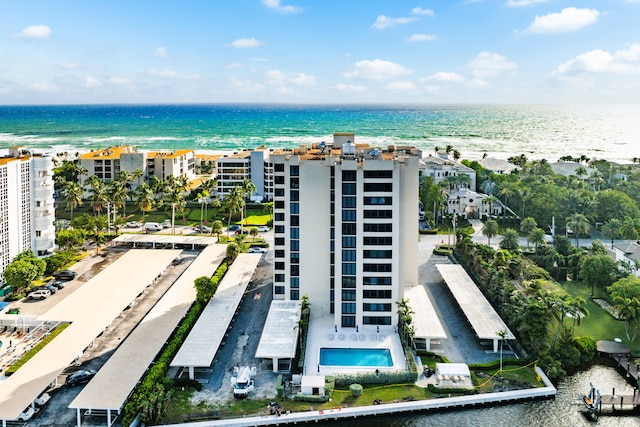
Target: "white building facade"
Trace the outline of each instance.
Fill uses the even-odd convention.
[[[35,255],[41,257],[52,254],[55,244],[55,230],[54,223],[55,217],[53,167],[52,157],[48,155],[34,156],[25,153],[22,148],[17,147],[10,150],[9,156],[0,159],[0,272],[4,272],[5,267],[12,261],[15,256],[26,250],[32,250]]]
[[[420,152],[413,148],[389,148],[385,151],[353,144],[354,134],[335,134],[333,144],[312,146],[288,151],[276,151],[272,154],[274,199],[274,300],[299,300],[304,294],[309,300],[312,318],[332,316],[337,327],[356,328],[365,325],[397,325],[396,302],[402,299],[402,290],[406,284],[418,284],[418,213],[417,208]]]

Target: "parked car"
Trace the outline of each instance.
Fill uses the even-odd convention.
[[[236,224],[229,226],[228,229],[230,231],[237,231],[241,229],[240,225]]]
[[[34,409],[31,405],[21,413],[18,415],[17,420],[20,421],[26,421],[31,419],[35,413]]]
[[[144,224],[144,229],[147,231],[161,231],[163,228],[159,223],[155,222],[148,222]]]
[[[83,384],[89,382],[95,375],[97,371],[90,369],[82,369],[84,370],[79,370],[72,373],[67,377],[65,383],[69,386],[74,386],[79,384]]]
[[[55,280],[50,282],[51,283],[49,284],[58,289],[61,289],[65,287],[65,282],[61,280]]]
[[[53,273],[53,276],[55,279],[68,281],[74,279],[77,275],[78,274],[74,271],[70,270],[61,270]]]
[[[46,404],[50,399],[51,398],[49,394],[45,392],[34,400],[34,403],[39,406],[42,406]]]
[[[211,233],[212,229],[209,227],[205,225],[199,225],[193,227],[194,230],[200,233]]]
[[[28,294],[28,299],[36,299],[43,300],[48,297],[51,296],[51,292],[47,289],[40,289],[33,291]]]
[[[163,221],[161,225],[162,225],[162,227],[166,229],[166,228],[170,228],[172,225],[171,220],[167,219]]]
[[[131,228],[139,228],[143,225],[142,224],[136,221],[131,221],[126,223],[126,227]]]
[[[267,232],[269,231],[269,227],[267,226],[260,226],[256,229],[260,232]]]
[[[54,294],[57,292],[58,288],[50,284],[47,284],[39,286],[33,290],[38,290],[43,289],[48,290],[52,293],[50,294]]]
[[[257,247],[255,246],[248,249],[248,253],[266,253],[267,251],[267,249],[262,247]]]

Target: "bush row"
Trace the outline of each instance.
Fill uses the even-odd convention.
[[[195,301],[193,304],[155,361],[147,371],[124,406],[123,426],[127,427],[133,421],[137,414],[149,400],[155,385],[163,383],[171,362],[207,304]],[[224,259],[211,279],[215,286],[217,286],[227,270],[228,260]]]
[[[10,366],[5,370],[5,375],[8,376],[12,375],[18,369],[22,366],[57,336],[69,326],[69,324],[62,324],[54,329],[48,336],[43,339],[22,357]]]
[[[417,379],[417,374],[409,371],[394,371],[392,372],[362,373],[346,374],[340,374],[335,376],[335,386],[338,388],[346,389],[352,384],[357,383],[363,385],[386,385],[410,383],[414,383]]]
[[[429,383],[427,386],[429,391],[435,394],[475,394],[479,392],[476,389],[470,388],[451,388],[437,387],[436,385]]]

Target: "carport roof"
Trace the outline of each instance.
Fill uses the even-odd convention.
[[[404,297],[408,300],[408,304],[414,312],[413,317],[413,324],[415,327],[415,336],[419,338],[447,338],[446,333],[423,285],[405,287]]]
[[[214,236],[201,236],[162,234],[122,234],[111,241],[115,244],[128,243],[138,243],[142,244],[152,242],[159,244],[184,244],[207,245],[216,244],[218,239]]]
[[[41,320],[61,320],[74,322],[48,344],[23,366],[0,385],[0,419],[13,420],[41,393],[53,382],[56,378],[107,327],[136,297],[181,252],[176,250],[154,251],[152,257],[147,250],[131,250],[95,276],[42,316]]]
[[[296,346],[299,330],[297,327],[300,319],[300,312],[301,306],[299,301],[290,301],[274,300],[271,304],[270,308],[256,352],[255,357],[268,359],[277,358],[293,358],[295,355]]]
[[[237,309],[261,257],[260,254],[240,254],[233,262],[220,284],[215,294],[206,307],[171,363],[171,367],[209,367],[211,364]]]
[[[506,339],[515,339],[513,334],[463,268],[462,266],[455,264],[437,264],[436,266],[477,335],[481,339],[499,339],[500,337],[497,333],[502,330],[506,331]]]
[[[194,283],[196,278],[204,276],[211,277],[225,256],[226,245],[212,245],[203,250],[121,345],[83,390],[70,404],[69,408],[104,410],[120,410],[125,401],[187,311],[195,299],[196,294]]]

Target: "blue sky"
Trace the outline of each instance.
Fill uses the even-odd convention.
[[[224,0],[198,1],[158,0],[62,1],[0,1],[0,104],[157,103],[275,102],[290,103],[636,103],[640,98],[640,0],[459,0],[421,1],[391,0]]]

